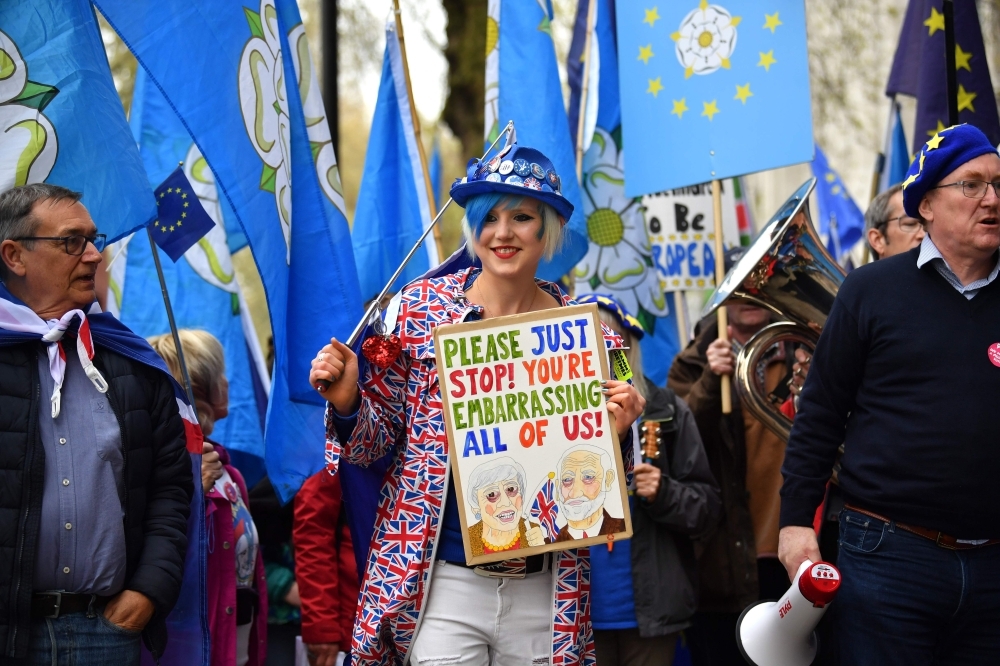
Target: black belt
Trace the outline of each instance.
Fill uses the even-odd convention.
[[[544,554],[529,556],[525,559],[525,568],[523,573],[508,573],[503,570],[506,568],[503,563],[494,563],[479,565],[469,565],[464,562],[445,560],[448,564],[474,570],[478,574],[488,577],[513,577],[517,578],[536,573],[547,571],[549,568],[550,557]]]
[[[59,592],[34,593],[31,603],[31,619],[42,619],[46,618],[53,619],[63,615],[88,611],[92,604],[96,607],[109,598],[90,594],[78,594]]]

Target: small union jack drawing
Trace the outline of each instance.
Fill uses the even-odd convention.
[[[559,528],[556,523],[559,513],[555,497],[556,489],[554,479],[554,475],[550,474],[540,485],[529,508],[529,516],[540,524],[549,542],[554,542],[559,532]]]

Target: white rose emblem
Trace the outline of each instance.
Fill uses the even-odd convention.
[[[698,8],[688,13],[682,21],[677,32],[672,33],[671,37],[675,42],[675,51],[679,62],[685,70],[685,79],[694,74],[705,75],[713,73],[720,68],[730,68],[730,59],[735,49],[737,38],[736,26],[740,23],[742,17],[734,17],[724,8],[718,5],[709,5],[706,0],[702,0]]]

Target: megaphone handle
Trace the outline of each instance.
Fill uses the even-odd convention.
[[[725,246],[724,248],[721,190],[721,183],[719,179],[713,179],[711,185],[713,202],[715,269],[715,280],[717,288],[722,285],[725,275],[724,258]],[[731,378],[727,375],[721,375],[721,402],[723,415],[732,413],[731,388]],[[728,342],[728,322],[726,306],[722,306],[717,309],[719,339]]]

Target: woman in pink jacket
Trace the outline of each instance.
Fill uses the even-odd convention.
[[[561,182],[550,160],[533,148],[511,144],[487,161],[471,160],[466,177],[452,186],[452,198],[467,210],[463,226],[467,245],[483,266],[411,283],[401,291],[398,319],[386,328],[400,339],[401,351],[381,367],[371,363],[361,377],[356,355],[336,339],[319,351],[309,379],[314,387],[322,380],[334,382],[321,393],[330,403],[327,413],[327,459],[335,467],[341,455],[352,464],[367,465],[390,452],[396,457],[383,486],[354,635],[351,662],[362,666],[411,665],[499,666],[527,664],[554,666],[594,664],[589,597],[589,550],[583,547],[476,567],[466,565],[458,514],[460,505],[448,473],[448,447],[433,345],[433,329],[438,325],[546,310],[574,303],[556,285],[534,278],[542,258],[551,258],[561,243],[562,226],[574,208],[561,194]],[[631,468],[631,424],[644,408],[644,401],[630,384],[610,380],[603,388],[619,431],[627,470]],[[621,339],[605,328],[605,345],[620,348]],[[512,479],[508,494],[525,493]]]
[[[216,420],[224,418],[228,412],[228,383],[226,379],[223,348],[215,337],[205,331],[182,329],[179,333],[195,399],[199,423],[205,436],[202,463],[202,487],[204,492],[208,543],[207,586],[211,657],[212,666],[263,666],[266,654],[267,593],[264,569],[256,530],[248,508],[248,493],[242,474],[229,463],[229,455],[222,446],[208,439]],[[153,348],[163,357],[175,378],[183,384],[173,338],[168,334],[149,339]]]

